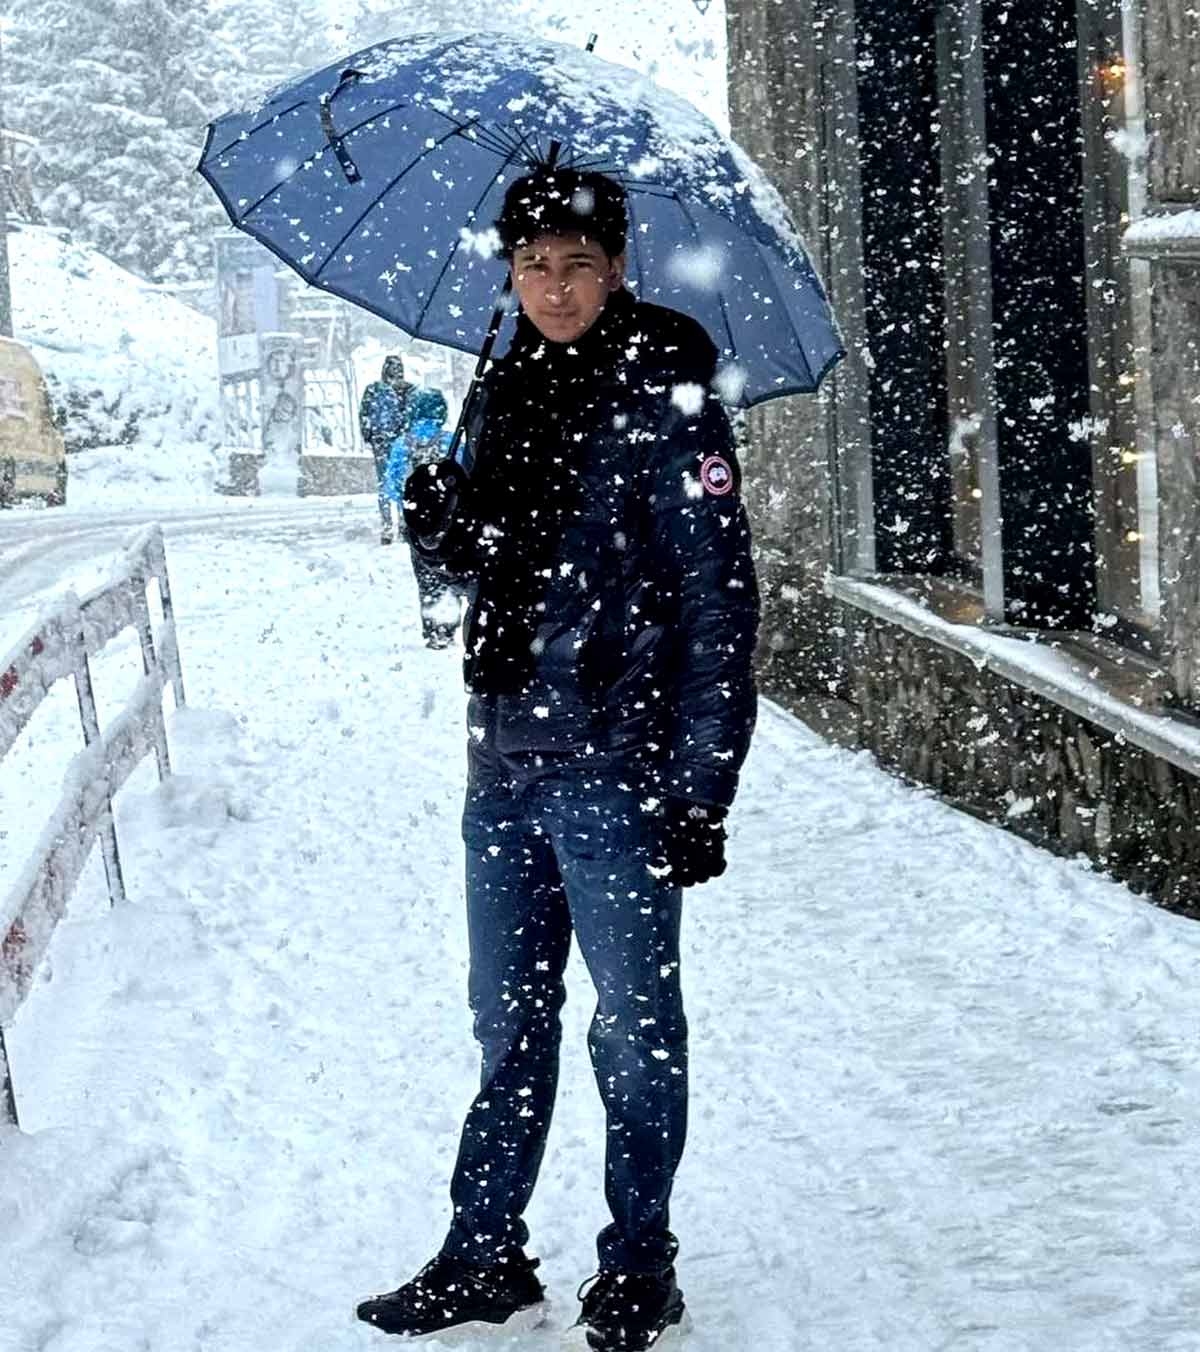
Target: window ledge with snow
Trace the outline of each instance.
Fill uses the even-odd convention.
[[[1091,636],[991,629],[947,618],[924,599],[884,583],[832,576],[825,583],[829,596],[968,658],[972,662],[1122,738],[1194,776],[1200,777],[1200,727],[1189,719],[1155,707],[1159,694],[1154,677],[1161,674],[1133,655],[1112,657]]]
[[[1153,260],[1175,259],[1200,261],[1200,209],[1189,208],[1145,216],[1136,221],[1124,234],[1122,244],[1125,254],[1130,257]]]

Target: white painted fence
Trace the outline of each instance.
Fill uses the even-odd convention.
[[[114,905],[126,899],[111,801],[137,765],[153,750],[161,780],[171,773],[162,698],[169,682],[178,708],[185,700],[161,527],[151,525],[132,538],[111,581],[80,599],[66,593],[6,657],[0,657],[0,760],[4,757],[50,690],[59,680],[74,677],[85,746],[67,768],[62,796],[12,888],[0,902],[0,1118],[17,1122],[16,1103],[2,1031],[24,998],[96,840],[100,840],[110,899]],[[89,660],[128,627],[138,631],[144,674],[122,711],[102,733],[99,725]],[[164,621],[155,633],[147,592],[151,579],[157,582]]]

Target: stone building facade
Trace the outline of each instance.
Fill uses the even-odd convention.
[[[744,454],[766,598],[761,670],[764,689],[837,739],[873,750],[882,763],[1052,848],[1084,853],[1166,906],[1200,915],[1200,276],[1200,12],[1190,0],[825,0],[726,0],[732,132],[781,189],[830,292],[850,354],[816,398],[776,400],[750,412]]]

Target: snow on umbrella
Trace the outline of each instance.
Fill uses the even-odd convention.
[[[729,368],[723,394],[746,407],[776,396],[814,391],[843,351],[822,287],[778,193],[746,155],[695,108],[635,72],[568,46],[496,33],[422,35],[391,40],[279,87],[260,106],[229,113],[211,125],[200,167],[236,226],[262,242],[311,284],[373,311],[412,335],[478,354],[484,347],[499,282],[493,223],[510,182],[546,162],[609,174],[625,187],[629,200],[628,280],[639,297],[685,311],[705,326]]]

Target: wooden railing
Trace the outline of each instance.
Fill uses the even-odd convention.
[[[99,838],[111,904],[126,900],[112,804],[113,797],[148,753],[155,753],[160,780],[171,773],[162,698],[166,685],[172,685],[176,707],[183,707],[185,699],[161,527],[151,526],[138,533],[126,547],[122,563],[108,583],[80,599],[67,592],[0,663],[0,761],[5,756],[53,686],[60,680],[74,678],[84,746],[67,767],[62,796],[36,841],[24,867],[0,905],[0,1119],[17,1122],[16,1100],[3,1032],[23,1000],[95,842]],[[115,636],[130,628],[137,629],[144,673],[121,712],[103,732],[99,725],[90,662]],[[155,633],[147,592],[151,579],[157,583],[164,622]]]

